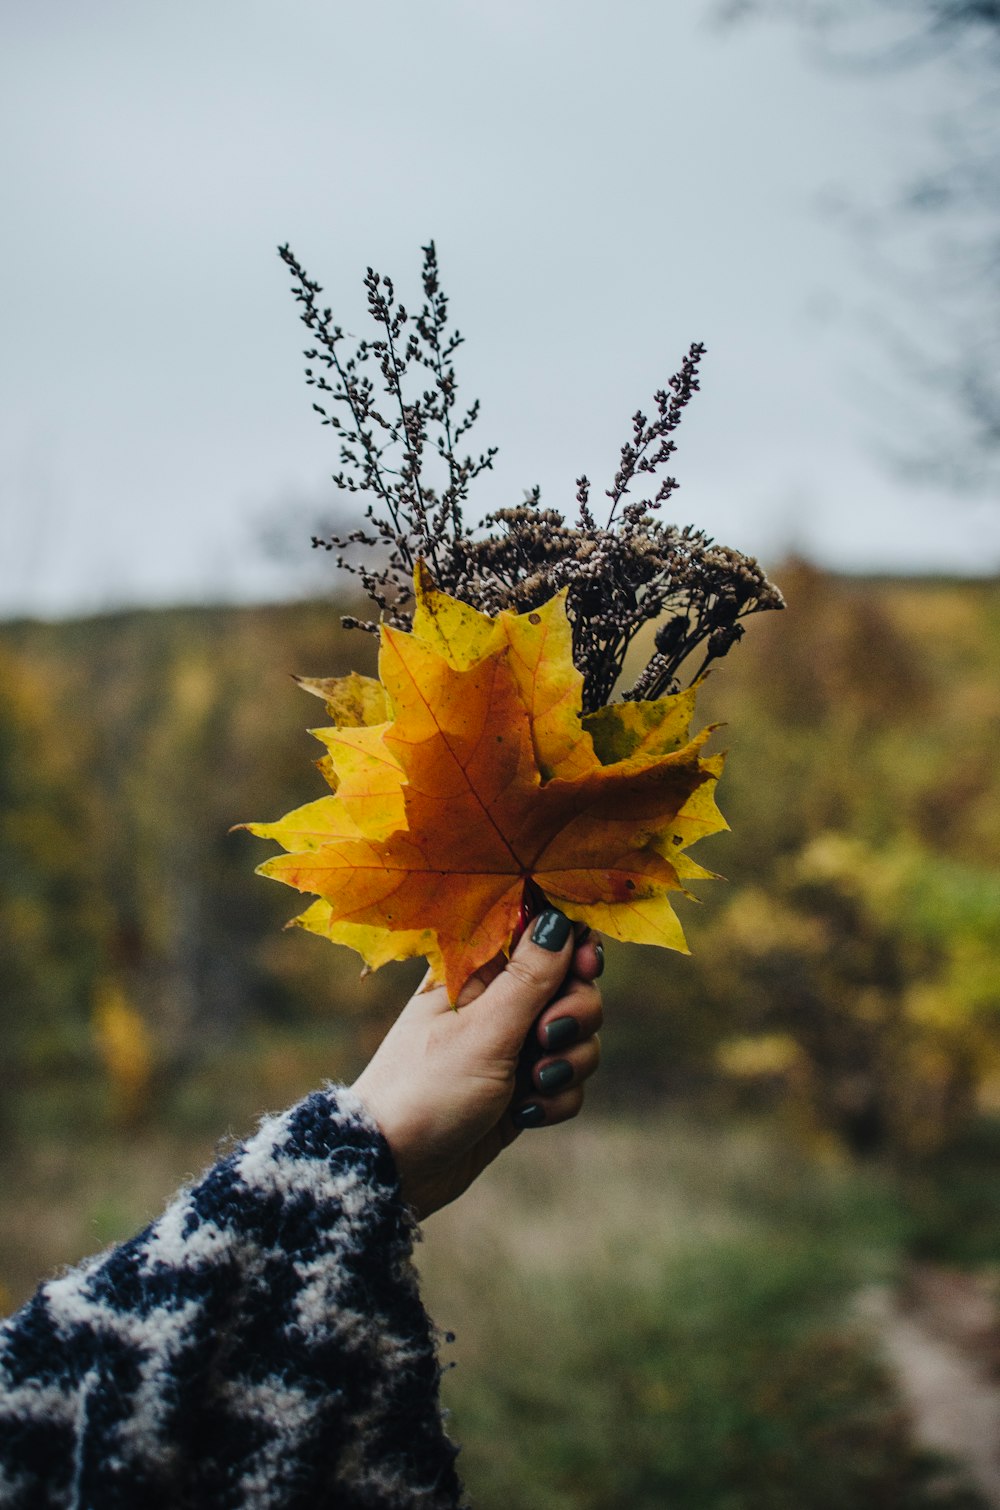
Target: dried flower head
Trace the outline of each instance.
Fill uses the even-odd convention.
[[[479,401],[459,412],[453,356],[463,338],[450,325],[433,242],[423,248],[423,306],[414,318],[396,298],[393,282],[369,268],[365,280],[369,312],[379,333],[353,345],[317,301],[322,289],[312,282],[287,246],[279,249],[294,278],[294,293],[314,343],[307,352],[307,381],[325,397],[313,406],[340,438],[340,470],[333,479],[344,493],[365,495],[364,527],[312,543],[337,554],[338,565],[355,574],[390,625],[408,629],[414,564],[423,558],[442,589],[492,615],[504,608],[527,613],[567,587],[567,610],[573,626],[574,660],[584,677],[584,709],[591,711],[610,701],[621,676],[628,647],[644,624],[660,621],[653,655],[625,698],[651,700],[677,688],[680,668],[694,655],[694,678],[739,641],[747,615],[783,606],[782,597],[753,558],[714,543],[703,531],[665,523],[658,514],[679,484],[662,470],[677,449],[674,434],[698,383],[704,347],[695,342],[665,389],[656,392],[654,417],[636,412],[608,496],[607,522],[599,526],[591,508],[589,479],[578,478],[576,523],[542,504],[537,487],[521,503],[488,516],[480,533],[464,525],[463,508],[472,481],[491,465],[497,449],[463,457],[456,449],[478,419]],[[635,483],[646,483],[651,496],[637,500],[627,496]],[[378,623],[345,618],[345,624],[376,631]]]

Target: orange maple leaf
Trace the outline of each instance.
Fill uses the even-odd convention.
[[[329,749],[322,768],[336,791],[273,824],[247,826],[291,851],[261,865],[260,872],[320,898],[299,921],[301,925],[358,949],[372,969],[389,959],[424,953],[453,1001],[470,974],[510,944],[528,882],[571,916],[618,938],[687,949],[667,894],[682,889],[682,879],[710,874],[681,853],[695,839],[725,826],[712,797],[722,757],[701,758],[709,730],[687,739],[694,695],[610,707],[581,722],[582,679],[572,664],[570,628],[562,594],[531,615],[500,614],[494,620],[439,592],[418,572],[414,632],[381,629],[380,681],[310,683],[343,723],[318,733]]]

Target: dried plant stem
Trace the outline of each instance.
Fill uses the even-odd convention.
[[[321,292],[286,245],[280,248],[305,325],[316,343],[307,352],[306,380],[345,414],[314,403],[314,408],[339,437],[340,468],[333,481],[347,495],[363,495],[365,527],[312,542],[337,554],[338,565],[356,575],[385,620],[396,627],[409,628],[413,567],[422,558],[442,589],[488,613],[530,612],[565,586],[574,639],[574,660],[584,676],[584,709],[590,712],[610,700],[619,684],[628,648],[642,625],[659,621],[653,656],[624,697],[650,700],[677,689],[679,672],[696,652],[704,651],[693,679],[740,640],[749,615],[783,606],[782,597],[753,558],[715,544],[703,531],[664,523],[657,515],[679,484],[662,470],[676,451],[675,433],[699,382],[704,345],[694,342],[665,388],[654,394],[655,417],[636,411],[611,485],[607,523],[599,527],[590,505],[590,480],[577,478],[577,522],[542,504],[537,487],[527,492],[524,503],[492,513],[478,535],[464,524],[463,507],[474,479],[491,467],[497,448],[460,458],[456,448],[480,417],[478,399],[454,424],[457,388],[453,357],[463,337],[448,325],[448,302],[442,290],[434,242],[423,248],[421,311],[412,321],[389,279],[369,268],[364,280],[369,312],[380,333],[342,356],[346,335],[317,300]],[[638,479],[656,485],[651,497],[635,501],[627,496]],[[376,404],[373,363],[390,406],[387,415]],[[350,618],[343,622],[374,632],[379,624]],[[436,486],[428,467],[436,461],[443,476]],[[425,387],[414,387],[422,368]]]

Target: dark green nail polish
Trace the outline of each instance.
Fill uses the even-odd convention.
[[[558,952],[564,947],[570,935],[572,925],[569,918],[556,909],[550,908],[542,912],[535,922],[532,932],[532,941],[539,946],[551,952]]]
[[[600,977],[603,973],[605,966],[605,953],[603,943],[597,941],[594,945],[597,961],[596,978]]]
[[[577,1041],[579,1034],[579,1026],[575,1018],[568,1016],[564,1016],[552,1020],[546,1024],[543,1030],[544,1045],[547,1050],[556,1051],[564,1048]]]
[[[535,1128],[541,1126],[545,1121],[545,1114],[543,1108],[536,1103],[530,1103],[512,1114],[512,1121],[517,1128]]]
[[[552,1062],[537,1071],[536,1078],[539,1087],[545,1094],[551,1094],[567,1085],[573,1079],[573,1070],[571,1065],[567,1060],[563,1059]]]

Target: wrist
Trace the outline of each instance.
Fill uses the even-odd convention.
[[[411,1191],[413,1180],[411,1149],[416,1146],[414,1137],[408,1132],[405,1119],[394,1104],[394,1098],[381,1092],[374,1077],[366,1071],[350,1087],[363,1106],[369,1118],[376,1126],[389,1150],[404,1199],[409,1206],[414,1204]]]

